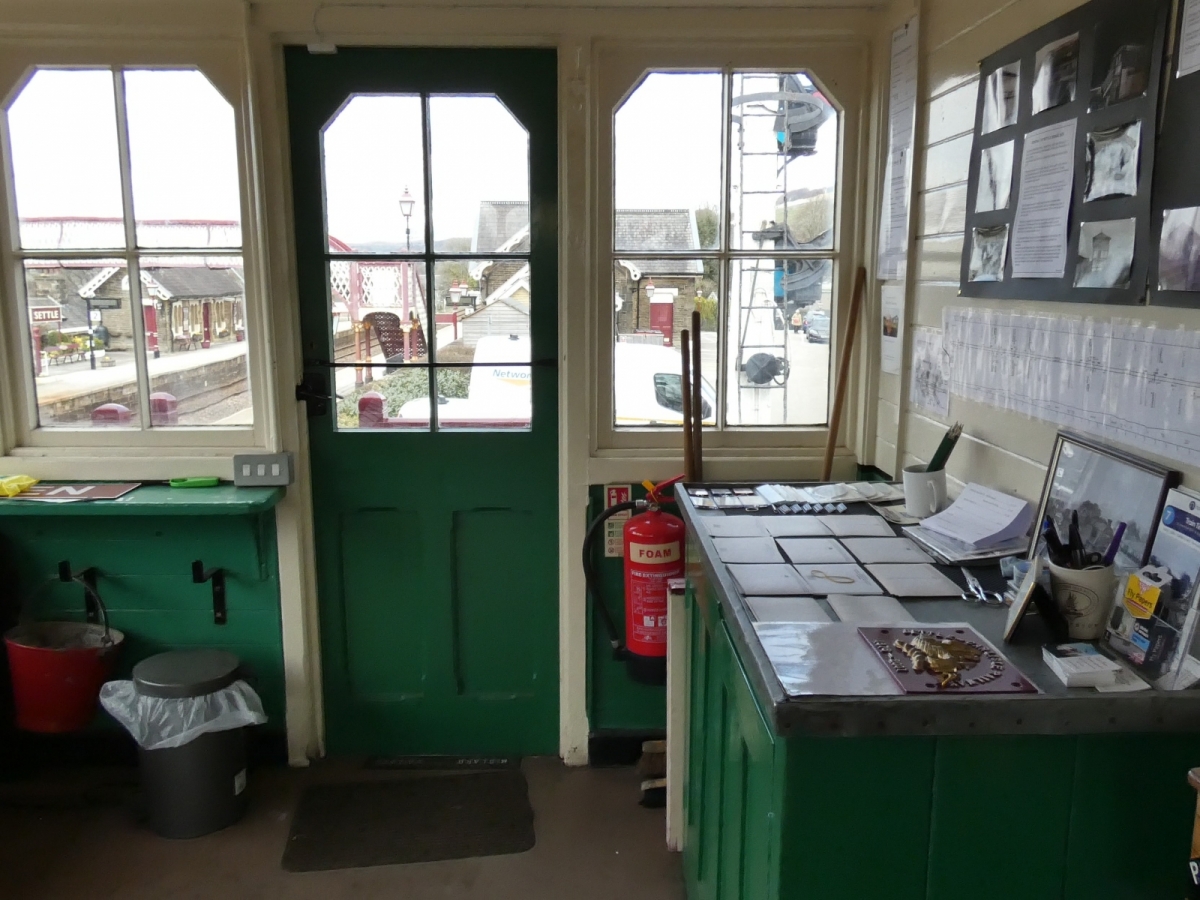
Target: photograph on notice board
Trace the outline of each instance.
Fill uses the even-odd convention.
[[[1137,97],[1144,96],[1149,86],[1155,23],[1154,17],[1149,15],[1105,20],[1096,26],[1089,110],[1094,111]]]
[[[969,282],[994,282],[1003,280],[1009,237],[1009,226],[1005,224],[986,227],[975,227],[973,234],[973,243],[969,271]]]
[[[983,212],[1006,209],[1009,205],[1012,177],[1014,142],[1010,141],[984,149],[981,154],[976,205],[976,212]]]
[[[1035,75],[1032,91],[1032,114],[1037,114],[1046,110],[1075,101],[1080,46],[1079,33],[1070,36],[1048,44],[1037,51],[1035,59]]]
[[[1128,288],[1135,247],[1136,218],[1124,219],[1082,223],[1081,228],[1074,286],[1082,288]]]
[[[1088,133],[1086,148],[1086,183],[1084,195],[1085,202],[1120,196],[1136,196],[1138,184],[1138,166],[1141,138],[1141,122],[1137,121],[1116,127]]]
[[[984,93],[981,134],[985,135],[1004,127],[1016,124],[1020,77],[1020,61],[1003,66],[991,73],[986,79]]]
[[[1159,250],[1159,290],[1200,292],[1200,207],[1165,210]]]

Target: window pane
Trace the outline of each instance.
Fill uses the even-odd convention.
[[[526,259],[473,260],[442,260],[435,263],[435,306],[438,329],[437,358],[438,363],[467,362],[455,356],[455,347],[462,345],[472,349],[482,338],[491,336],[509,339],[528,338],[530,334],[530,262]],[[526,352],[511,359],[529,358]]]
[[[701,362],[703,413],[705,423],[715,424],[716,393],[712,386],[718,369],[717,344],[718,277],[715,260],[660,260],[616,261],[613,272],[615,335],[613,366],[614,400],[614,424],[618,427],[665,426],[682,424],[682,405],[680,337],[682,329],[690,329],[693,309],[701,311]]]
[[[471,361],[482,364],[469,367],[439,367],[436,374],[438,393],[437,421],[441,430],[528,430],[531,423],[531,366],[516,365],[508,360],[528,361],[530,344],[527,338],[488,337],[481,340],[473,350]]]
[[[130,309],[127,273],[123,262],[114,260],[61,261],[31,260],[25,262],[27,310],[39,424],[43,428],[138,427],[140,418],[139,391],[133,347],[135,325]]]
[[[238,248],[241,244],[239,180],[234,109],[203,74],[195,70],[136,70],[124,72],[137,243],[144,247],[213,247]]]
[[[732,261],[731,298],[728,314],[727,422],[731,425],[821,425],[827,422],[830,353],[832,265],[830,260],[790,260],[765,258]]]
[[[8,108],[16,202],[21,246],[31,249],[97,249],[125,247],[112,71],[106,69],[76,70],[39,69]]]
[[[340,363],[361,363],[357,366],[331,370],[338,399],[338,429],[377,428],[404,428],[428,430],[429,369],[413,363],[428,363],[425,263],[416,261],[330,261],[330,319],[333,360]],[[425,404],[415,415],[412,400]]]
[[[142,302],[147,334],[148,369],[150,378],[152,425],[158,427],[189,426],[237,427],[253,425],[246,328],[244,276],[241,257],[199,257],[147,258],[141,261]]]
[[[834,192],[837,170],[838,114],[804,74],[735,73],[733,77],[730,135],[733,146],[730,177],[731,240],[733,248],[754,250],[789,249],[824,249],[832,246]]]
[[[721,190],[721,164],[722,76],[717,73],[650,73],[614,114],[614,207],[616,211],[615,249],[647,252],[713,249],[718,246],[718,214]]]
[[[362,95],[351,98],[325,127],[322,137],[327,234],[330,252],[387,253],[424,250],[425,218],[424,191],[424,155],[420,96],[413,95]]]
[[[438,252],[527,252],[529,248],[529,140],[527,131],[496,96],[434,96],[429,99],[433,212],[435,248]]]

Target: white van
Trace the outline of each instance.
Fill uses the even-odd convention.
[[[485,427],[490,423],[503,423],[511,427],[529,423],[531,416],[531,367],[519,364],[531,358],[529,336],[483,337],[477,343],[467,398],[446,398],[439,403],[439,420],[448,423],[470,423]],[[681,425],[682,420],[681,357],[677,350],[661,346],[617,343],[614,349],[614,391],[617,426]],[[428,420],[429,416],[428,398],[418,398],[403,404],[399,411],[400,418]],[[715,424],[715,392],[706,379],[701,382],[703,422]]]

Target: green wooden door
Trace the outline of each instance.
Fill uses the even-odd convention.
[[[312,55],[302,48],[287,48],[286,63],[297,253],[316,539],[327,745],[331,752],[402,753],[554,753],[558,734],[557,582],[556,57],[545,50],[340,49],[335,55]]]

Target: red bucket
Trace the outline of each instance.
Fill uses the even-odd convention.
[[[23,730],[44,733],[61,733],[81,730],[87,727],[95,716],[100,688],[110,677],[124,637],[121,632],[99,625],[68,622],[46,622],[17,626],[4,634],[15,701],[17,727]]]

